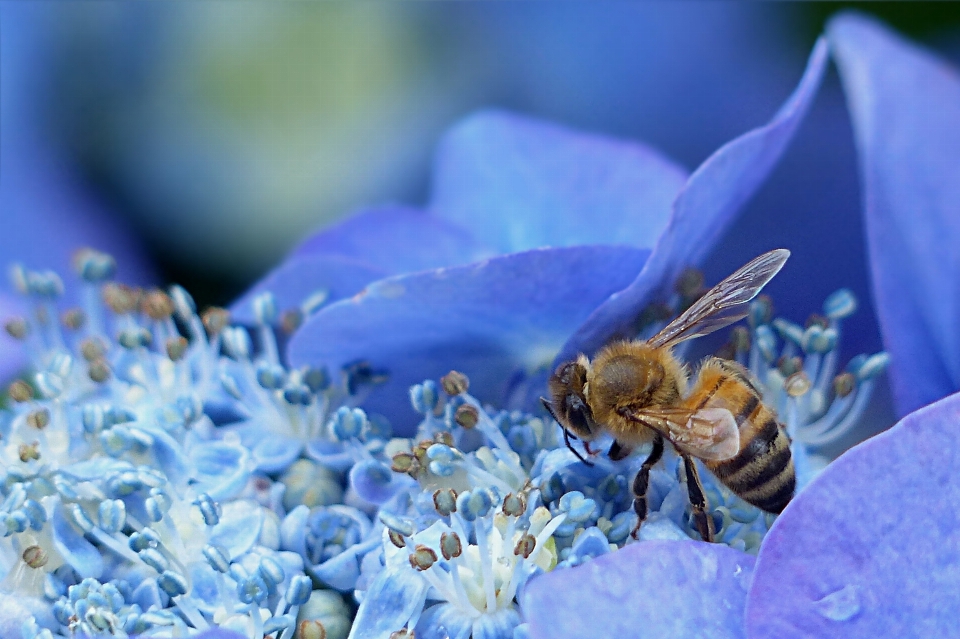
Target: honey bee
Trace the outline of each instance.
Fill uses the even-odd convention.
[[[592,453],[589,443],[605,432],[615,437],[608,454],[614,460],[623,459],[637,446],[653,444],[633,483],[634,509],[639,519],[631,534],[635,537],[647,514],[647,493],[650,469],[661,459],[666,438],[682,458],[694,523],[704,541],[713,541],[714,529],[694,459],[699,459],[721,482],[750,504],[770,513],[780,513],[794,495],[796,479],[788,438],[773,411],[762,402],[761,393],[748,371],[736,362],[710,357],[699,366],[692,388],[688,390],[688,370],[672,352],[672,347],[683,341],[711,333],[747,316],[747,304],[777,274],[791,253],[780,248],[759,256],[716,285],[651,339],[610,343],[601,349],[591,362],[585,355],[559,365],[547,383],[551,399],[540,398],[545,407],[563,428],[566,444],[584,463],[590,463],[570,444],[571,435],[583,441],[587,453]]]

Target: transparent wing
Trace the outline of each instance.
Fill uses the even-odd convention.
[[[791,253],[785,249],[777,249],[757,257],[712,288],[684,312],[647,342],[654,347],[670,346],[683,341],[709,334],[733,323],[746,316],[749,311],[742,306],[752,300],[760,291],[780,270]]]
[[[730,411],[724,408],[708,408],[695,411],[691,409],[670,407],[645,407],[641,409],[622,409],[620,415],[659,432],[676,446],[680,451],[708,461],[722,461],[736,456],[740,448],[739,432],[734,418]]]

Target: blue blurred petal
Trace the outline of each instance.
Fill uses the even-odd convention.
[[[358,260],[390,274],[397,274],[468,263],[491,256],[494,251],[479,244],[466,229],[417,209],[398,205],[389,205],[358,213],[306,240],[291,253],[291,257],[317,255],[334,255]]]
[[[827,59],[827,44],[821,38],[815,46],[798,87],[769,123],[744,134],[720,148],[695,171],[674,202],[672,215],[643,270],[630,287],[600,306],[564,345],[558,361],[569,359],[579,352],[591,353],[614,338],[632,336],[633,322],[645,306],[670,290],[681,271],[702,262],[740,209],[759,187],[776,164],[803,118],[819,87]]]
[[[52,517],[52,535],[54,547],[63,557],[67,564],[73,568],[82,578],[100,578],[104,568],[104,561],[99,549],[92,544],[69,523],[63,512],[63,506],[58,504],[54,510]]]
[[[19,595],[4,592],[0,597],[0,639],[22,639],[21,629],[25,621],[33,617],[42,628],[57,629],[59,625],[52,616],[49,605],[43,598]]]
[[[308,568],[309,573],[332,588],[345,593],[355,589],[360,573],[362,558],[370,551],[379,546],[381,542],[379,538],[375,537],[360,544],[356,544],[330,559],[318,565]]]
[[[960,263],[956,249],[960,244],[960,220],[956,203],[960,202],[960,82],[956,69],[886,29],[875,20],[856,14],[845,14],[829,23],[829,36],[847,97],[859,153],[864,205],[875,300],[885,344],[891,356],[891,379],[896,402],[901,415],[960,389]]]
[[[674,639],[680,637],[743,638],[743,611],[754,563],[754,557],[722,545],[698,542],[649,541],[629,545],[616,552],[606,554],[575,568],[559,569],[531,580],[523,593],[521,605],[532,639],[557,639],[590,637],[595,639],[633,637]]]
[[[49,79],[53,77],[51,37],[56,33],[48,5],[28,3],[3,3],[0,13],[0,111],[0,173],[4,177],[0,183],[0,251],[5,267],[9,261],[21,261],[31,268],[52,268],[65,275],[72,272],[70,261],[74,250],[88,245],[111,253],[117,258],[120,278],[132,283],[146,283],[155,279],[144,250],[132,232],[97,200],[50,142],[50,132],[45,130],[41,121],[49,91]],[[4,276],[0,281],[0,289],[10,289]]]
[[[498,111],[486,111],[471,116],[450,131],[441,144],[436,160],[431,211],[473,232],[478,239],[505,253],[546,246],[622,243],[651,249],[669,219],[671,204],[687,179],[686,171],[646,145],[569,130],[561,126]]]
[[[795,636],[841,637],[949,636],[957,634],[957,602],[960,598],[960,494],[960,448],[957,444],[957,426],[960,422],[960,395],[953,395],[907,416],[891,429],[851,449],[832,463],[792,501],[775,523],[761,545],[747,610],[747,622],[751,638]]]
[[[310,515],[310,511],[308,507],[304,505],[298,505],[283,518],[280,527],[281,550],[294,552],[302,556],[306,556],[306,537],[308,522]]]
[[[251,303],[260,295],[268,291],[274,294],[277,309],[281,312],[300,308],[303,303],[318,293],[324,296],[324,304],[351,296],[359,291],[368,283],[386,276],[388,272],[352,258],[323,254],[317,255],[294,255],[287,259],[258,282],[230,307],[232,318],[239,323],[251,324],[256,322]]]
[[[292,366],[327,364],[333,371],[360,358],[389,373],[389,381],[373,390],[366,405],[370,411],[389,415],[397,432],[411,433],[418,417],[409,404],[408,387],[425,379],[435,379],[456,368],[471,379],[471,393],[483,401],[502,401],[510,375],[519,368],[531,372],[548,365],[565,338],[602,301],[627,285],[642,268],[649,251],[625,247],[582,246],[536,250],[496,257],[476,264],[394,277],[374,283],[356,297],[335,304],[317,313],[294,335],[288,346],[288,360]]]

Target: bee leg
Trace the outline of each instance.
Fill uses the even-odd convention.
[[[622,445],[619,442],[615,440],[608,451],[608,456],[611,460],[616,461],[622,460],[631,454],[634,448]]]
[[[564,428],[564,438],[566,445],[571,452],[583,463],[587,465],[592,467],[594,464],[581,455],[579,451],[573,446],[570,440],[571,435],[570,435],[569,431]],[[589,445],[585,443],[585,447],[588,453],[590,453]]]
[[[701,481],[693,459],[688,455],[681,455],[686,475],[689,500],[693,509],[693,519],[699,533],[705,542],[714,542],[714,530],[712,517],[706,511],[707,505]]]
[[[647,515],[647,494],[650,470],[660,459],[664,451],[664,443],[662,438],[658,433],[653,442],[653,447],[647,458],[643,463],[634,480],[633,485],[634,502],[633,506],[638,518],[637,523],[631,533],[632,538],[636,539],[639,530]],[[615,441],[614,446],[619,446]]]

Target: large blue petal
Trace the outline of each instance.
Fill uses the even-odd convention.
[[[440,145],[435,170],[431,211],[468,229],[480,240],[505,253],[545,246],[617,243],[652,248],[669,219],[670,206],[686,179],[686,171],[654,150],[639,143],[576,132],[560,126],[498,111],[476,113],[451,130]]]
[[[468,231],[448,221],[411,207],[388,205],[359,213],[309,238],[293,251],[292,256],[321,255],[335,255],[352,258],[374,266],[389,274],[397,274],[468,263],[491,256],[494,251],[479,244]]]
[[[955,248],[960,245],[960,114],[960,78],[956,70],[925,51],[899,38],[874,20],[855,14],[844,14],[830,23],[829,37],[846,92],[859,153],[868,242],[877,309],[884,340],[891,357],[891,377],[896,402],[901,415],[960,389],[960,255]]]
[[[210,532],[209,543],[219,546],[225,550],[229,557],[233,560],[247,552],[253,545],[259,536],[264,517],[264,511],[259,505],[251,501],[230,501],[223,504],[219,523]]]
[[[533,639],[558,639],[590,637],[595,639],[631,637],[674,639],[681,637],[739,638],[744,636],[742,616],[754,563],[754,557],[722,545],[688,541],[649,541],[629,545],[619,551],[601,556],[575,568],[559,569],[531,580],[522,595],[521,608]]]
[[[230,307],[232,318],[239,323],[254,324],[255,320],[252,303],[257,297],[266,292],[274,294],[277,309],[281,312],[292,309],[299,309],[306,300],[318,294],[323,296],[324,304],[351,296],[359,291],[367,284],[388,275],[387,271],[350,257],[319,254],[294,254],[260,280]]]
[[[352,627],[349,639],[382,639],[403,628],[410,619],[422,609],[428,588],[424,578],[413,571],[402,568],[398,570],[382,569],[365,594]]]
[[[887,431],[851,449],[827,467],[804,491],[800,492],[774,524],[761,546],[747,608],[747,621],[750,638],[810,636],[843,638],[912,636],[927,637],[956,635],[957,623],[956,601],[960,601],[960,494],[960,448],[957,444],[957,426],[960,422],[960,395],[953,395],[907,416]]]
[[[604,299],[626,286],[643,266],[649,251],[625,247],[583,246],[566,248],[542,249],[496,257],[481,263],[389,278],[372,284],[360,295],[333,305],[317,313],[293,336],[288,347],[288,358],[292,366],[327,364],[334,370],[355,360],[367,360],[374,368],[388,371],[389,381],[374,390],[367,403],[368,409],[388,415],[398,432],[411,432],[418,418],[409,404],[408,387],[429,378],[435,379],[455,368],[470,376],[472,393],[482,400],[501,401],[512,373],[518,369],[531,371],[548,364],[569,333]]]
[[[819,87],[827,59],[827,44],[822,38],[815,46],[798,87],[769,123],[742,135],[719,149],[696,170],[674,202],[672,214],[644,269],[630,286],[597,309],[564,346],[558,360],[568,359],[580,352],[591,353],[612,339],[631,335],[633,323],[640,312],[647,304],[668,292],[682,269],[700,264],[744,204],[754,193],[776,164],[803,118]]]

